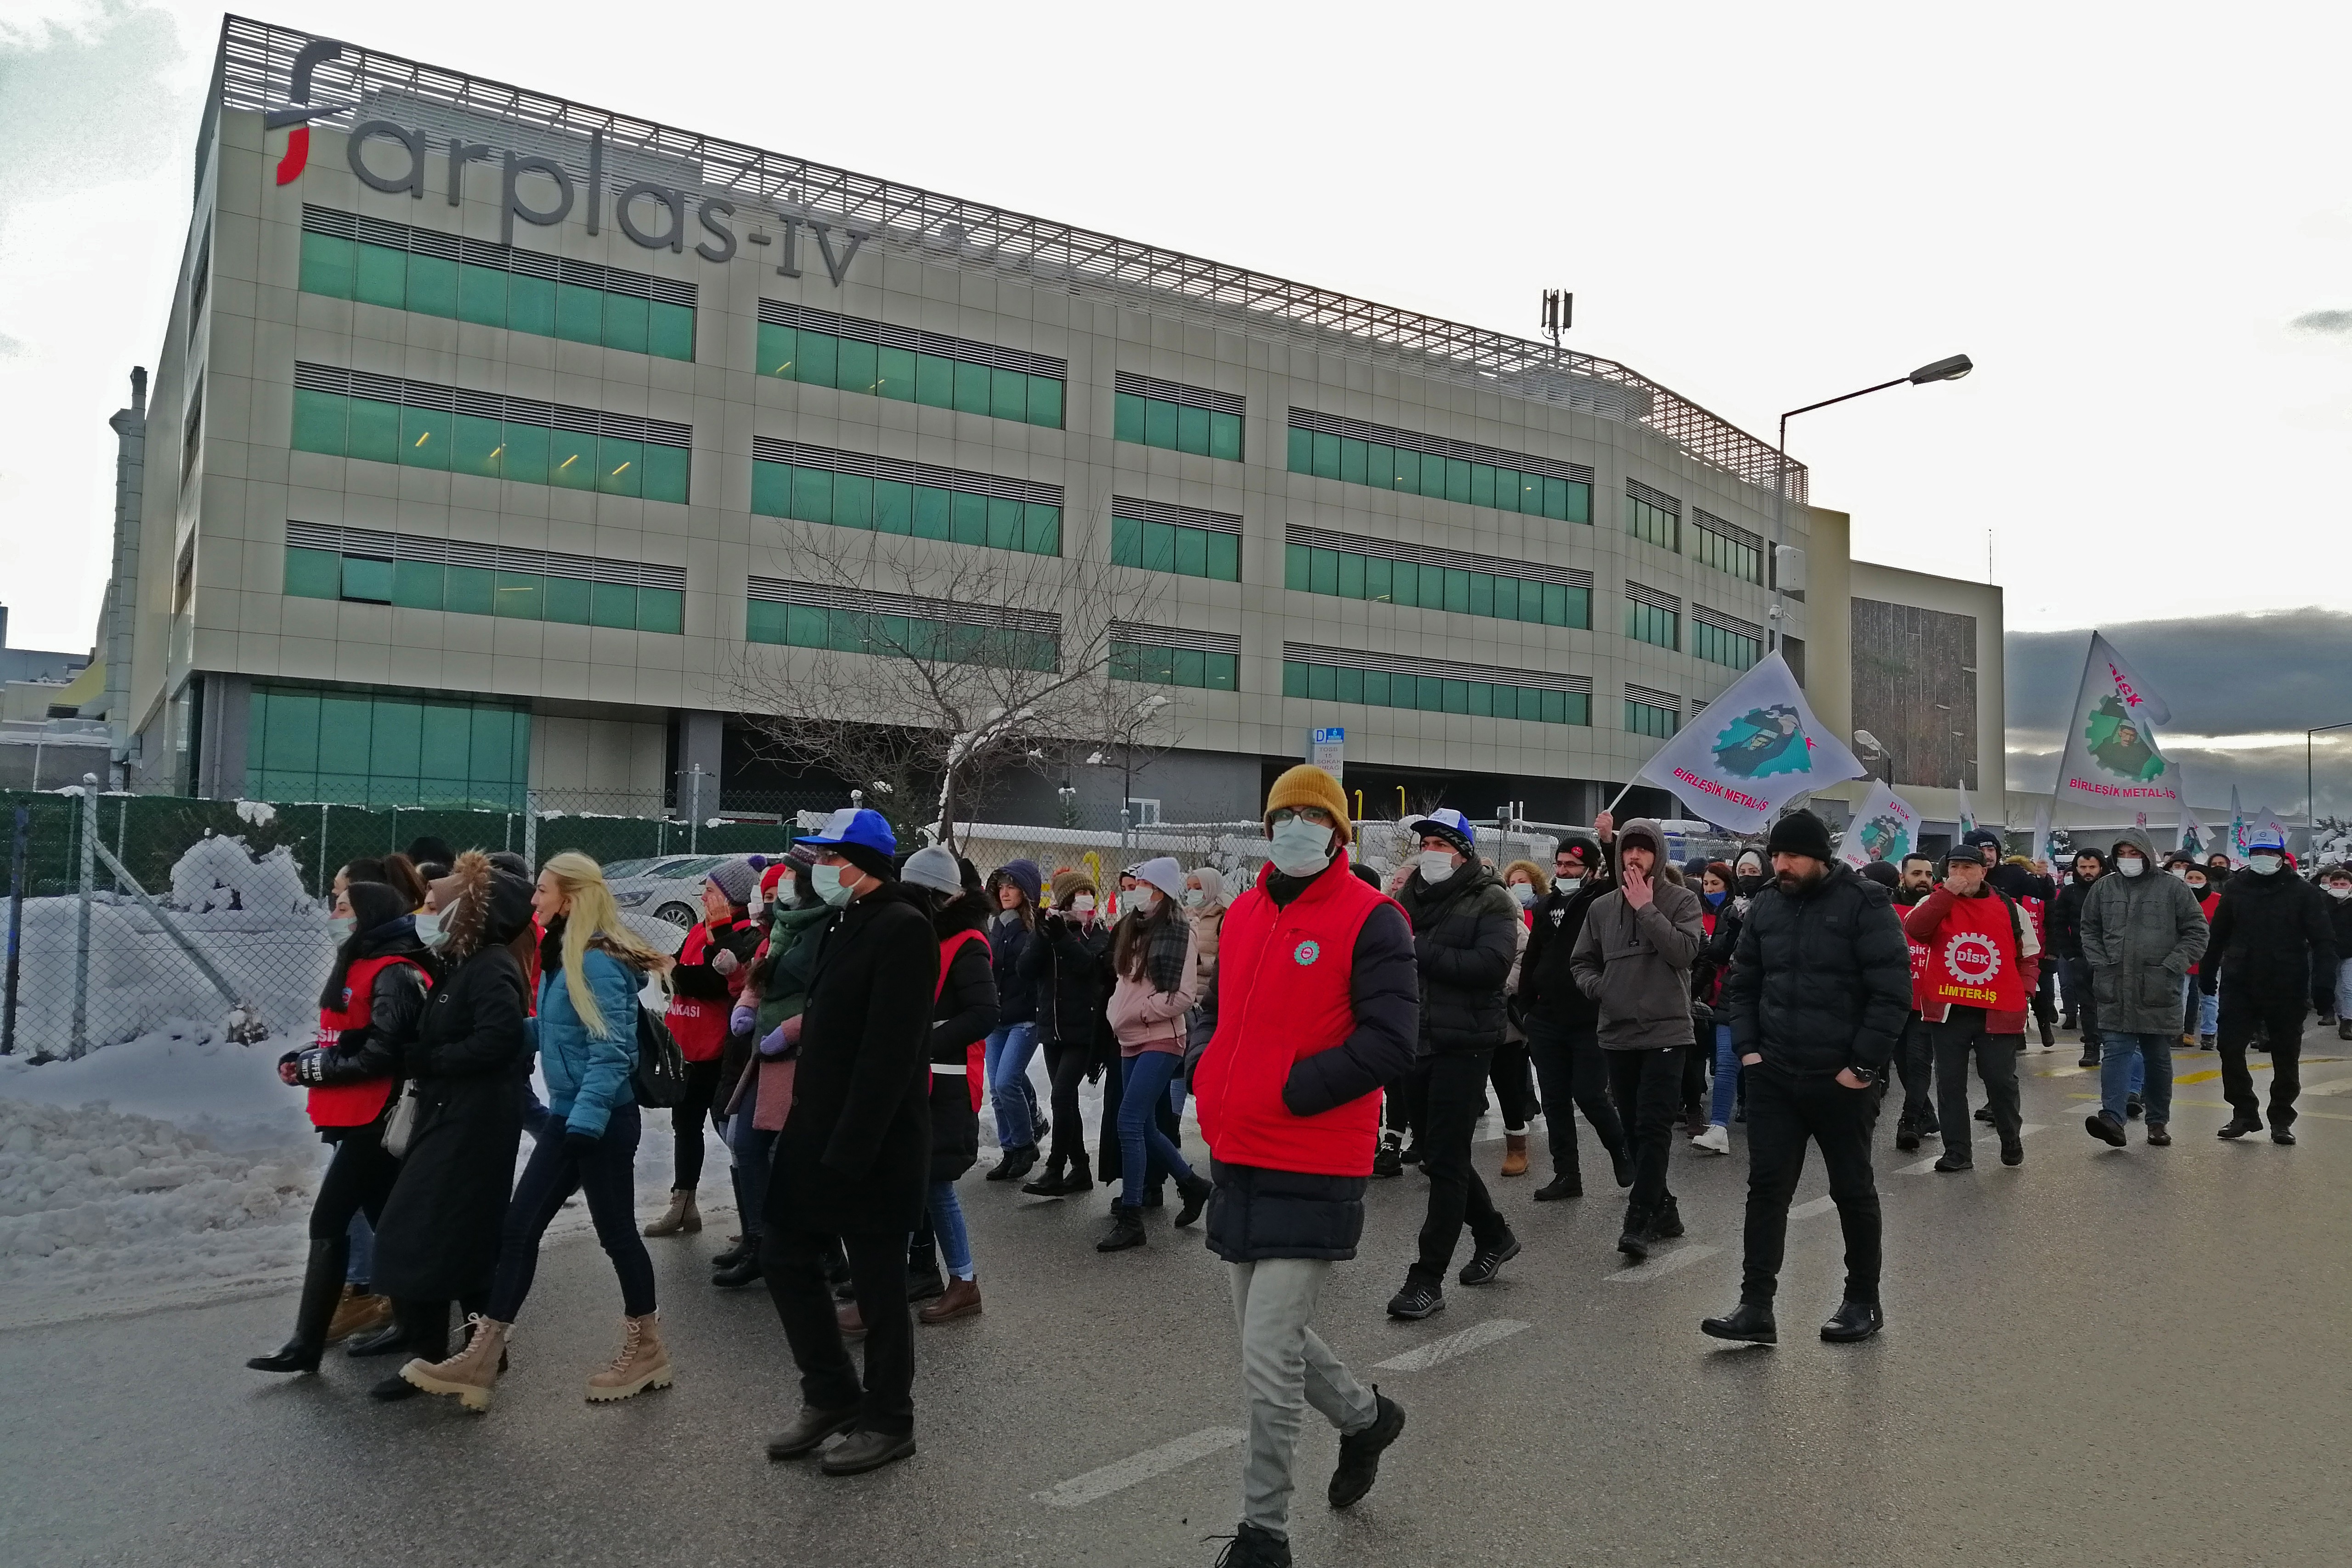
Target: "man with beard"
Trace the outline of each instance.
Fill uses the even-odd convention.
[[[1576,985],[1569,962],[1592,903],[1614,884],[1607,873],[1605,850],[1584,839],[1563,839],[1556,848],[1552,890],[1532,910],[1532,924],[1514,1000],[1527,1033],[1539,1091],[1553,1178],[1533,1194],[1538,1202],[1582,1197],[1575,1111],[1580,1108],[1602,1143],[1621,1188],[1633,1180],[1621,1123],[1608,1094],[1606,1069],[1597,1040],[1598,1005]],[[1596,831],[1606,836],[1611,825],[1604,814]]]
[[[1896,1049],[1895,1065],[1904,1096],[1895,1128],[1895,1148],[1903,1153],[1917,1150],[1924,1137],[1937,1135],[1941,1128],[1935,1106],[1932,1030],[1921,1019],[1918,991],[1929,959],[1928,948],[1918,943],[1907,943],[1913,982],[1913,1004]],[[1892,899],[1898,912],[1906,913],[1927,898],[1935,886],[1934,861],[1924,853],[1906,856]]]
[[[2079,1065],[2089,1068],[2100,1066],[2102,1036],[2089,963],[2084,957],[2080,928],[2083,906],[2092,885],[2106,871],[2106,857],[2099,851],[2085,848],[2073,858],[2071,882],[2060,891],[2051,908],[2050,949],[2061,966],[2066,1017],[2061,1027],[2071,1027],[2079,1018],[2082,1049]]]
[[[1748,1140],[1751,1155],[1740,1302],[1730,1314],[1704,1321],[1702,1331],[1717,1338],[1767,1344],[1778,1343],[1773,1304],[1785,1244],[1788,1215],[1809,1140],[1820,1145],[1845,1244],[1846,1277],[1842,1305],[1820,1330],[1823,1340],[1843,1343],[1866,1339],[1880,1330],[1881,1217],[1871,1163],[1870,1140],[1885,1066],[1910,1008],[1911,987],[1906,939],[1885,891],[1832,860],[1828,831],[1819,819],[1801,810],[1780,818],[1768,839],[1775,881],[1753,900],[1740,936],[1726,994],[1736,1045],[1748,1071]]]

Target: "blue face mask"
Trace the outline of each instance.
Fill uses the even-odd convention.
[[[1709,907],[1719,907],[1727,895],[1726,892],[1702,893],[1702,897]]]

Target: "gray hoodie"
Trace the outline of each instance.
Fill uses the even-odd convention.
[[[1663,831],[1654,821],[1634,818],[1618,831],[1621,884],[1592,903],[1570,955],[1570,969],[1580,988],[1599,1004],[1598,1041],[1606,1050],[1635,1050],[1693,1045],[1695,1040],[1689,971],[1705,941],[1702,901],[1695,891],[1667,880]],[[1638,911],[1628,903],[1622,883],[1622,855],[1626,846],[1644,842],[1658,857],[1652,873],[1653,902]]]
[[[2146,866],[2137,878],[2112,870],[2092,883],[2084,896],[2079,928],[2082,954],[2092,969],[2093,989],[2102,1031],[2174,1037],[2180,1033],[2184,1012],[2183,981],[2205,951],[2210,931],[2198,899],[2180,880],[2163,873],[2146,831],[2134,828],[2120,834],[2116,849],[2136,848]]]

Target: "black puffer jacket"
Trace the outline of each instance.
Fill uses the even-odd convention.
[[[1100,918],[1080,925],[1075,917],[1050,912],[1040,917],[1039,925],[1019,957],[1018,973],[1034,986],[1039,1040],[1097,1049],[1110,1038],[1104,1014],[1112,979],[1109,963],[1112,932]]]
[[[1014,913],[992,910],[985,930],[990,943],[992,969],[999,1003],[999,1027],[1034,1020],[1037,1015],[1035,981],[1024,973],[1023,958],[1036,940],[1033,927]]]
[[[2081,959],[2080,922],[2083,904],[2093,881],[2083,879],[2069,862],[2067,880],[2050,906],[2047,936],[2049,949],[2059,958]],[[2096,860],[2104,875],[2106,871],[2106,857],[2102,852],[2085,851],[2081,852]]]
[[[1575,981],[1569,961],[1591,904],[1615,884],[1604,875],[1590,873],[1574,883],[1555,882],[1549,894],[1534,907],[1528,946],[1521,961],[1519,983],[1516,997],[1523,1017],[1571,1031],[1591,1032],[1597,1026],[1598,1002],[1584,993]]]
[[[1518,950],[1514,925],[1522,919],[1518,907],[1494,873],[1475,860],[1467,860],[1448,877],[1433,886],[1416,870],[1397,894],[1412,925],[1422,991],[1421,1047],[1424,1054],[1489,1050],[1503,1043],[1507,1020],[1502,990]]]
[[[2284,868],[2264,876],[2248,868],[2236,871],[2224,884],[2213,915],[2207,954],[2219,956],[2220,963],[2205,962],[2200,966],[2200,988],[2210,990],[2218,984],[2233,991],[2242,988],[2263,999],[2311,996],[2315,976],[2333,973],[2337,953],[2328,896]]]
[[[949,967],[933,1010],[930,1051],[931,1181],[955,1181],[978,1159],[978,1118],[971,1098],[968,1047],[983,1040],[999,1023],[999,1001],[986,943],[966,943],[959,947]],[[934,933],[943,943],[960,931],[982,929],[988,912],[976,895],[957,898],[933,917]]]
[[[1792,1072],[1832,1073],[1854,1064],[1882,1070],[1908,1019],[1912,999],[1909,947],[1886,891],[1841,863],[1832,863],[1820,881],[1792,895],[1769,883],[1753,898],[1740,931],[1724,998],[1738,1054],[1761,1053],[1768,1064]]]

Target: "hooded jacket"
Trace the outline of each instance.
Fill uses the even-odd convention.
[[[1473,856],[1433,886],[1415,869],[1396,895],[1412,925],[1421,985],[1421,1048],[1423,1054],[1490,1050],[1504,1043],[1507,1020],[1502,993],[1518,948],[1520,911],[1497,877]]]
[[[2095,881],[2084,881],[2074,868],[2074,862],[2087,854],[2099,865],[2102,877],[2110,873],[2106,854],[2095,850],[2083,850],[2068,862],[2067,880],[2050,906],[2048,924],[2048,946],[2054,956],[2063,959],[2079,959],[2083,956],[2080,936],[2080,918],[2084,901]]]
[[[2310,998],[2315,976],[2334,974],[2337,956],[2327,895],[2284,867],[2265,876],[2248,868],[2236,871],[2224,884],[2211,921],[2210,949],[2220,961],[2200,966],[2200,988],[2249,992],[2258,1001],[2283,1000],[2289,997]]]
[[[1909,946],[1886,891],[1840,862],[1832,862],[1818,882],[1791,894],[1770,883],[1753,898],[1740,931],[1724,998],[1738,1055],[1760,1053],[1766,1065],[1792,1073],[1829,1074],[1854,1065],[1882,1070],[1910,1018],[1913,996]]]
[[[373,1281],[379,1291],[400,1299],[431,1301],[488,1295],[520,1143],[530,1057],[525,979],[510,944],[531,926],[530,886],[523,878],[494,870],[478,851],[460,855],[452,873],[456,885],[442,911],[444,936],[436,952],[445,967],[403,1056],[403,1071],[418,1088],[417,1121],[395,1185],[377,1221]]]
[[[1228,905],[1227,892],[1223,873],[1213,866],[1202,865],[1191,873],[1200,881],[1202,898],[1201,904],[1190,912],[1197,940],[1198,975],[1195,994],[1205,996],[1210,979],[1214,971],[1223,926]]]
[[[2111,869],[2084,890],[2076,928],[2081,955],[2090,967],[2100,1031],[2176,1037],[2181,1031],[2183,983],[2209,946],[2207,922],[2196,896],[2181,881],[2162,873],[2147,831],[2135,828],[2119,834],[2116,849],[2137,848],[2145,868],[2136,878]]]
[[[1016,858],[1002,866],[989,881],[989,919],[985,929],[989,939],[999,1006],[999,1027],[1034,1021],[1037,1015],[1035,985],[1022,970],[1022,956],[1034,941],[1042,893],[1042,875],[1034,861]],[[1024,894],[1026,909],[1008,919],[993,895],[1000,882],[1010,882]]]
[[[1576,982],[1571,965],[1572,953],[1593,904],[1615,884],[1600,866],[1572,883],[1557,881],[1533,911],[1527,948],[1521,961],[1517,996],[1524,1018],[1573,1032],[1590,1032],[1597,1027],[1598,1005]]]
[[[1706,940],[1703,901],[1691,888],[1668,880],[1662,831],[1653,820],[1633,819],[1618,831],[1614,851],[1620,883],[1593,903],[1571,953],[1570,966],[1577,984],[1597,1005],[1598,1042],[1605,1050],[1654,1049],[1691,1045],[1696,1039],[1692,1015],[1691,969]],[[1633,844],[1646,845],[1657,858],[1653,868],[1651,904],[1637,910],[1628,902],[1623,886],[1623,850]]]

